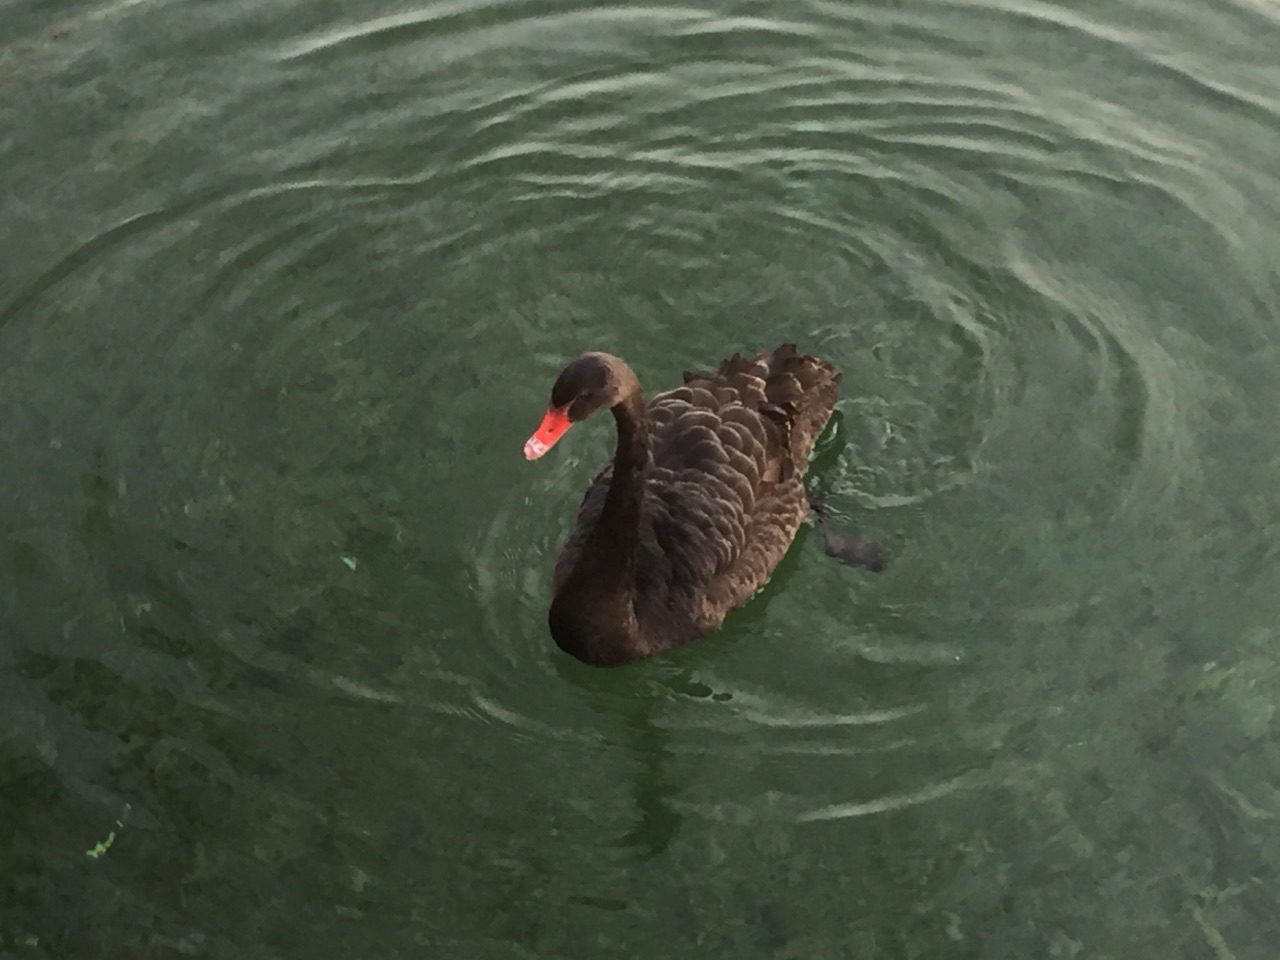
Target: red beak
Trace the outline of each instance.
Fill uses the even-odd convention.
[[[567,407],[559,408],[550,407],[538,427],[524,445],[524,454],[527,460],[535,460],[544,455],[568,430],[573,425],[568,415]]]

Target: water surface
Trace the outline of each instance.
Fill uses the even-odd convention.
[[[1280,627],[1280,275],[1280,8],[1273,2],[789,2],[583,6],[555,0],[199,4],[172,0],[43,4],[6,4],[0,59],[0,955],[19,957],[895,958],[962,957],[1271,958],[1280,939]],[[831,563],[807,530],[765,591],[708,641],[621,671],[591,671],[557,652],[544,628],[551,566],[582,490],[612,443],[607,421],[581,427],[537,465],[519,455],[561,364],[586,347],[621,353],[653,390],[728,353],[787,341],[830,358],[844,370],[844,396],[811,473],[843,525],[884,542],[894,563],[879,577]]]

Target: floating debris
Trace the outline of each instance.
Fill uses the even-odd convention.
[[[90,858],[96,860],[103,856],[111,847],[114,843],[117,835],[113,829],[104,840],[99,842],[91,849],[85,851],[85,855]]]

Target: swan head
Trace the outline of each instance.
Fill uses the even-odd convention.
[[[581,354],[564,368],[553,385],[547,411],[539,426],[523,447],[528,460],[540,458],[562,437],[574,423],[584,420],[602,410],[612,408],[625,401],[632,392],[640,389],[634,373],[621,359],[606,353],[592,351]]]

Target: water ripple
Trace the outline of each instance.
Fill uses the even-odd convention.
[[[707,18],[705,11],[654,6],[619,9],[582,9],[556,14],[533,14],[527,18],[494,16],[530,7],[526,0],[479,5],[461,0],[453,1],[329,29],[318,36],[290,43],[279,52],[280,58],[285,61],[317,55],[342,55],[347,46],[382,47],[444,37],[455,31],[465,34],[465,50],[455,55],[474,55],[488,48],[510,45],[531,45],[541,36],[572,39],[571,44],[580,43],[595,31],[604,30],[610,32],[621,26],[641,29]],[[481,19],[493,21],[485,26],[480,24]]]
[[[129,212],[80,233],[0,307],[9,423],[39,476],[85,460],[100,437],[122,438],[121,466],[160,531],[197,557],[217,675],[369,709],[448,716],[515,741],[603,750],[634,727],[673,738],[672,756],[706,760],[709,818],[732,806],[747,820],[776,804],[798,822],[853,818],[928,803],[982,784],[980,733],[952,742],[947,696],[982,659],[917,617],[939,550],[961,568],[1013,553],[1006,530],[940,535],[925,511],[975,513],[970,497],[1027,498],[1046,538],[1119,536],[1198,488],[1205,412],[1238,403],[1239,389],[1209,373],[1219,282],[1257,297],[1259,331],[1274,319],[1274,273],[1252,214],[1276,202],[1252,166],[1221,154],[1215,110],[1274,128],[1280,102],[1246,65],[1223,72],[1144,28],[1114,26],[1050,4],[937,4],[911,9],[807,1],[779,19],[674,6],[556,9],[511,2],[437,2],[361,20],[315,23],[270,39],[260,74],[202,106],[228,150],[156,199],[131,195]],[[577,439],[535,470],[518,461],[519,442],[565,357],[588,345],[624,352],[657,390],[688,368],[787,338],[832,358],[846,374],[836,425],[815,458],[814,481],[840,509],[887,538],[907,529],[906,562],[872,584],[828,568],[802,541],[773,585],[721,635],[618,680],[586,679],[553,648],[545,628],[550,570],[583,486],[608,449],[607,428]],[[1164,276],[1127,245],[1071,235],[1084,210],[1170,222],[1164,244],[1186,243],[1181,263],[1203,277]],[[834,780],[854,756],[878,773],[859,800],[816,807],[808,794],[746,798],[736,770],[749,758],[777,779]],[[1208,119],[1185,125],[1173,104],[1062,82],[1090,58],[1115,59],[1134,83],[1174,89]],[[983,32],[1013,23],[1035,43],[1016,66],[988,63]],[[42,524],[62,523],[59,493],[32,489],[23,507]],[[1053,596],[1026,608],[1066,618],[1086,608]],[[156,136],[141,118],[124,117],[120,143]],[[786,668],[789,655],[825,667],[797,682]],[[1169,289],[1166,304],[1150,304],[1134,291]],[[66,382],[76,405],[39,388]],[[1236,273],[1214,275],[1223,251]]]

